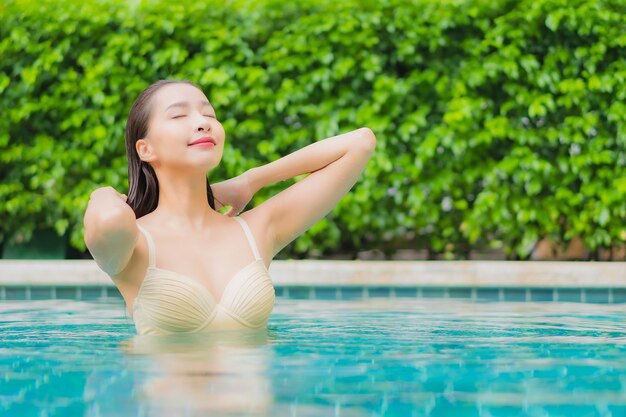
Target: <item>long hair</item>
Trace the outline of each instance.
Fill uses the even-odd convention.
[[[191,85],[199,89],[193,82],[185,80],[159,80],[142,91],[137,98],[130,110],[125,130],[125,140],[128,163],[128,173],[129,187],[127,203],[133,210],[137,219],[155,210],[157,206],[159,197],[159,186],[156,174],[152,167],[146,162],[141,160],[136,150],[136,141],[146,136],[152,108],[152,99],[155,93],[165,85],[181,83]],[[208,202],[211,208],[215,210],[215,200],[207,177],[207,190]]]

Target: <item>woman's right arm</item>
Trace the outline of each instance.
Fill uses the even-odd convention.
[[[84,237],[86,245],[99,267],[111,277],[113,277],[125,269],[133,253],[138,235],[138,229],[136,223],[136,217],[132,209],[126,202],[126,197],[120,194],[111,187],[102,187],[93,191],[84,216]]]

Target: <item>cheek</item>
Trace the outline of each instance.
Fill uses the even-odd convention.
[[[179,159],[187,150],[187,141],[168,134],[168,130],[164,130],[156,137],[153,143],[153,151],[160,161],[170,161]]]
[[[164,147],[172,147],[176,143],[183,141],[185,142],[190,139],[189,128],[183,123],[177,122],[171,121],[173,122],[166,122],[161,124],[158,131],[155,131],[155,135],[158,139],[159,146]]]
[[[219,131],[223,134],[225,131],[223,126],[219,120],[214,119],[212,125],[212,129],[215,130]]]
[[[188,126],[181,120],[171,120],[161,125],[163,133],[170,137],[174,135],[179,136],[183,134],[188,130]]]

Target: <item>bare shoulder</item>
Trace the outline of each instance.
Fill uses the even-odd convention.
[[[85,243],[94,259],[100,268],[111,277],[115,276],[127,266],[135,246],[137,238],[137,231],[135,215],[132,209],[119,197],[114,189],[110,187],[103,187],[92,192],[83,218]]]
[[[129,262],[124,269],[112,277],[115,282],[120,286],[120,284],[132,288],[140,285],[148,265],[149,252],[147,240],[143,233],[139,231]],[[136,224],[146,229],[149,229],[149,222],[144,217],[136,221]]]

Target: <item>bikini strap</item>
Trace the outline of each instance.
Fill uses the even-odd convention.
[[[154,242],[149,232],[144,228],[138,224],[137,225],[138,229],[143,233],[147,241],[148,247],[148,266],[154,268],[155,266],[156,251]]]
[[[243,218],[237,216],[233,218],[240,224],[243,229],[245,233],[256,260],[260,260],[262,259],[260,255],[253,235],[247,223]]]

